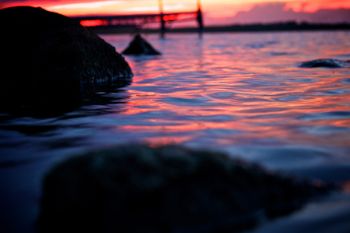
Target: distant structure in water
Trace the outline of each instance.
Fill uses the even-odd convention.
[[[145,14],[123,15],[95,15],[83,16],[71,17],[78,20],[83,26],[99,28],[103,27],[107,28],[110,27],[129,28],[139,29],[147,24],[160,22],[160,31],[163,36],[167,29],[168,25],[177,21],[179,22],[190,21],[196,21],[198,26],[198,31],[203,32],[204,25],[203,20],[203,16],[201,6],[201,1],[197,0],[197,11],[175,12],[164,12],[164,7],[163,0],[158,0],[159,8],[159,13]]]

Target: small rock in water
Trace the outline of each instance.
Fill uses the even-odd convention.
[[[153,233],[186,232],[195,233],[238,232],[256,225],[261,219],[275,217],[287,214],[295,210],[312,197],[328,192],[328,187],[273,174],[254,164],[232,159],[222,153],[203,150],[194,150],[178,146],[164,146],[156,148],[143,145],[124,145],[118,147],[90,153],[72,158],[55,167],[45,178],[38,227],[40,233],[85,232],[105,233],[110,232],[137,233]]]
[[[317,68],[321,67],[328,68],[341,68],[345,67],[347,62],[335,59],[317,59],[315,60],[307,61],[300,64],[299,67],[304,68]]]
[[[162,54],[155,49],[154,49],[152,45],[147,41],[139,34],[137,34],[127,47],[122,53],[126,55],[159,55]]]

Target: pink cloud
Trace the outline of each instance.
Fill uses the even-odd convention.
[[[233,22],[231,23],[263,23],[278,22],[295,21],[300,22],[325,23],[329,23],[350,22],[350,9],[320,9],[312,12],[304,11],[306,6],[302,9],[295,9],[291,7],[287,4],[279,3],[272,3],[270,4],[260,4],[256,5],[251,9],[247,11],[243,11],[239,12],[232,18]]]
[[[314,12],[318,11],[322,9],[333,9],[346,8],[350,8],[350,1],[348,0],[314,0],[310,1],[304,0],[296,0],[298,1],[293,1],[286,3],[286,9],[292,9],[293,11],[300,12]]]

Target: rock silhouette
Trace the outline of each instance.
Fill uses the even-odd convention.
[[[128,46],[122,53],[126,55],[159,55],[162,54],[155,49],[154,49],[151,44],[144,39],[140,34],[137,34],[133,39]]]
[[[348,61],[344,61],[336,59],[318,59],[314,60],[303,62],[299,65],[299,67],[304,68],[341,68],[346,67],[350,65]]]
[[[272,218],[286,214],[298,208],[310,198],[328,191],[328,187],[273,174],[256,165],[233,159],[221,153],[202,150],[194,150],[178,146],[165,146],[154,148],[142,145],[123,145],[118,147],[76,156],[56,166],[45,178],[38,227],[40,233],[77,232],[94,232],[153,233],[188,232],[195,233],[238,232],[256,225],[261,218]]]
[[[115,86],[126,85],[130,83],[132,76],[132,71],[123,57],[115,51],[115,48],[73,20],[60,14],[49,12],[40,8],[26,7],[13,7],[0,10],[1,33],[0,42],[1,59],[0,68],[1,75],[0,82],[0,105],[15,108],[37,108],[54,109],[79,103],[82,99],[90,97],[97,91],[106,91]]]

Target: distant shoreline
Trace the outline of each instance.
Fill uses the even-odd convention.
[[[329,31],[346,30],[350,30],[350,23],[328,24],[301,23],[294,22],[289,22],[285,23],[258,24],[242,24],[219,26],[208,26],[204,28],[203,33],[209,33],[232,32],[272,32],[295,31]],[[160,33],[160,30],[157,28],[146,28],[126,27],[108,26],[103,27],[90,27],[90,29],[97,33],[102,34],[113,34],[134,33],[138,32],[145,33]],[[183,27],[181,28],[171,28],[167,29],[166,33],[196,33],[200,30],[196,27]]]

